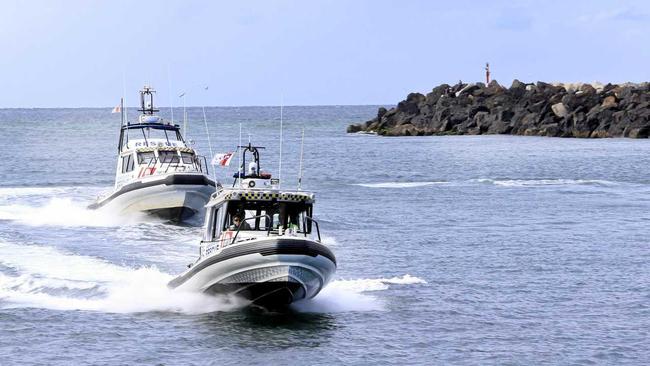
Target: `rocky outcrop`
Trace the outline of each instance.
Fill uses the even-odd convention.
[[[509,89],[493,81],[486,85],[482,83],[447,85],[440,85],[427,94],[412,93],[392,109],[380,108],[375,118],[359,125],[350,125],[347,132],[373,132],[385,136],[502,134],[592,138],[615,137],[647,138],[650,134],[650,83],[634,84],[574,84],[524,83],[515,79]]]

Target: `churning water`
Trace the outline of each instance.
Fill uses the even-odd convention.
[[[642,364],[650,361],[650,335],[650,245],[647,234],[650,223],[650,140],[586,140],[504,136],[387,138],[345,134],[345,125],[371,118],[376,107],[285,107],[282,181],[286,187],[297,184],[300,130],[305,127],[305,188],[317,192],[316,214],[326,243],[335,251],[339,266],[335,280],[314,299],[296,304],[288,314],[267,314],[241,308],[235,300],[167,290],[166,283],[197,257],[200,226],[172,226],[140,215],[125,217],[85,208],[98,195],[112,187],[119,122],[107,109],[0,110],[0,134],[3,138],[4,163],[0,166],[0,350],[4,362],[27,364],[366,364],[370,363],[471,364]],[[260,167],[277,175],[279,156],[279,109],[273,108],[207,108],[214,153],[232,151],[238,142],[241,122],[244,140],[265,146]],[[200,109],[191,108],[188,135],[206,156],[209,150]],[[234,167],[216,172],[218,179],[229,183]]]

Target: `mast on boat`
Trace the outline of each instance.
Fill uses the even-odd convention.
[[[145,115],[152,115],[160,110],[154,108],[154,95],[155,91],[152,87],[145,85],[141,91],[140,90],[141,107],[142,108],[138,110]]]

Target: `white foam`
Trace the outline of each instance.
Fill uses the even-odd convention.
[[[323,236],[322,239],[322,243],[326,245],[327,246],[335,246],[339,243],[337,241],[334,237],[328,236]]]
[[[142,222],[148,219],[145,215],[136,213],[129,215],[120,214],[107,210],[91,210],[86,208],[86,204],[80,202],[76,202],[69,198],[53,198],[43,205],[37,206],[18,204],[6,205],[0,206],[0,220],[7,220],[16,221],[26,225],[39,226],[47,225],[54,226],[118,226]]]
[[[114,264],[98,258],[63,252],[54,248],[34,245],[22,245],[0,241],[0,264],[13,270],[11,274],[0,274],[0,308],[32,307],[59,310],[78,310],[120,313],[147,312],[155,311],[194,314],[240,309],[245,303],[233,298],[216,297],[194,292],[183,292],[169,289],[166,284],[174,277],[153,267],[131,268]],[[384,301],[367,293],[382,291],[396,285],[424,284],[424,280],[407,274],[400,277],[372,279],[337,280],[330,283],[316,298],[294,304],[295,310],[305,312],[385,311]]]
[[[490,183],[498,186],[511,187],[528,187],[551,186],[576,185],[589,185],[612,186],[616,185],[617,183],[609,181],[603,180],[573,179],[548,179],[526,180],[506,180],[484,179],[478,179],[475,181],[482,183]]]
[[[324,288],[315,298],[309,300],[298,302],[292,306],[297,310],[303,312],[314,312],[321,313],[363,311],[381,311],[385,310],[385,306],[384,301],[366,293],[387,290],[392,285],[426,284],[425,280],[407,274],[401,277],[372,279],[338,280],[334,281]]]
[[[443,184],[447,184],[449,182],[441,181],[431,181],[427,182],[394,182],[372,183],[365,183],[353,184],[355,185],[370,188],[411,188]]]
[[[127,268],[118,266],[97,258],[64,253],[54,248],[35,245],[22,245],[4,242],[0,241],[0,263],[8,267],[16,269],[21,273],[58,280],[97,282],[107,282],[123,280],[129,276],[130,272]]]
[[[86,281],[63,280],[52,278],[46,278],[35,275],[29,275],[9,276],[0,274],[0,288],[5,289],[11,289],[25,293],[32,293],[41,291],[45,289],[78,290],[89,290],[95,288],[96,284]]]
[[[45,196],[54,194],[58,194],[66,192],[70,187],[0,187],[0,198],[10,198],[28,196]]]
[[[235,299],[220,298],[197,293],[186,293],[169,289],[166,284],[174,277],[152,267],[134,268],[119,266],[97,258],[63,253],[53,248],[28,245],[20,245],[0,242],[0,263],[17,271],[19,276],[0,275],[0,304],[3,308],[32,307],[60,310],[80,310],[123,313],[160,311],[193,314],[233,310],[243,305]],[[85,290],[93,290],[91,296]]]
[[[424,284],[428,283],[424,280],[420,278],[407,274],[401,277],[394,277],[389,279],[383,280],[382,278],[381,282],[391,284],[401,284],[405,285],[410,284]]]

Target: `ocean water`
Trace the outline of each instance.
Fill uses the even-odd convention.
[[[305,130],[304,188],[317,192],[316,214],[325,240],[339,259],[336,277],[322,293],[282,314],[251,311],[209,296],[181,294],[166,289],[166,283],[197,257],[200,226],[175,226],[138,216],[126,217],[84,209],[96,196],[111,188],[114,176],[119,119],[107,109],[0,109],[0,133],[4,158],[0,172],[0,363],[25,365],[114,364],[212,365],[247,364],[646,364],[650,363],[650,264],[650,141],[621,139],[588,140],[506,136],[388,137],[345,134],[345,126],[373,117],[377,107],[285,107],[282,184],[293,187],[297,182],[301,129]],[[279,107],[206,108],[212,153],[232,151],[240,138],[265,147],[260,167],[278,176],[279,154]],[[189,108],[189,136],[202,153],[210,155],[201,108]],[[229,184],[234,167],[215,171],[217,178]]]

